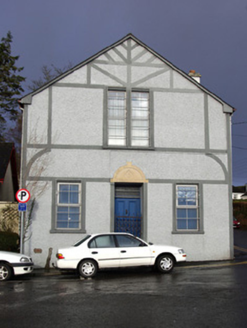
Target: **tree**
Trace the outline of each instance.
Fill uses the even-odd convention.
[[[11,56],[11,49],[12,35],[9,30],[6,37],[1,38],[0,49],[0,142],[5,140],[4,130],[6,129],[6,123],[10,120],[15,120],[18,118],[19,110],[18,103],[18,99],[21,94],[24,90],[21,86],[21,82],[25,81],[25,78],[18,74],[23,70],[23,67],[19,68],[16,66],[16,62],[19,58],[19,56]]]
[[[72,68],[73,66],[71,62],[69,62],[65,67],[61,68],[56,67],[55,65],[51,64],[50,68],[46,65],[42,66],[41,70],[42,74],[42,75],[39,79],[30,81],[33,83],[30,85],[28,85],[28,89],[32,91],[33,91],[41,87],[45,84],[52,80],[66,71]]]
[[[5,137],[6,141],[11,142],[12,142],[15,144],[16,156],[16,161],[18,176],[19,177],[20,168],[21,144],[22,125],[22,113],[19,112],[13,127],[9,128],[7,132],[5,133]]]

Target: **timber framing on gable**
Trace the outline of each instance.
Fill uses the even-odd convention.
[[[118,41],[102,50],[81,63],[52,80],[33,92],[30,93],[23,97],[19,102],[21,106],[32,103],[32,96],[57,83],[62,79],[84,66],[92,63],[92,67],[104,74],[105,70],[99,67],[99,63],[95,63],[100,57],[104,55],[108,62],[114,64],[131,64],[133,66],[138,65],[142,66],[144,64],[153,67],[157,64],[157,71],[144,78],[144,81],[141,78],[134,82],[132,86],[137,87],[143,82],[153,77],[166,72],[169,68],[181,75],[195,85],[201,91],[205,92],[223,105],[223,112],[232,114],[235,109],[213,93],[204,87],[187,74],[173,64],[130,33]],[[124,86],[130,82],[130,69],[128,69],[127,82],[115,77],[113,73],[112,77],[114,81],[119,83],[119,85]],[[131,53],[138,46],[142,47],[142,51],[131,57]],[[126,56],[116,48],[120,45],[126,52]],[[148,58],[142,62],[146,55],[147,50],[150,54],[150,58]],[[157,59],[167,65],[166,69],[160,62],[160,68]]]

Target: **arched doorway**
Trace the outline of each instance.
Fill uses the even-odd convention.
[[[132,162],[127,162],[127,165],[120,167],[115,173],[113,178],[110,182],[114,183],[114,232],[127,232],[131,233],[136,236],[142,237],[144,228],[143,222],[144,202],[144,184],[147,184],[148,180],[146,180],[145,176],[141,169],[136,166],[132,165]]]

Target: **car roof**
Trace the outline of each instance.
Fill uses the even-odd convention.
[[[133,234],[124,232],[106,232],[105,233],[101,233],[89,234],[93,237],[95,236],[106,235],[124,235],[133,236],[135,237]]]

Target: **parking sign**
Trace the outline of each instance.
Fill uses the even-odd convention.
[[[18,211],[22,212],[26,212],[27,208],[27,204],[25,203],[19,203],[18,206]]]
[[[16,196],[17,201],[21,203],[25,203],[29,201],[30,197],[30,194],[28,190],[24,189],[21,189],[17,191]]]

